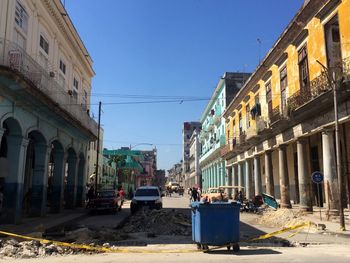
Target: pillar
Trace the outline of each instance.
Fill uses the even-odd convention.
[[[334,146],[333,131],[322,131],[322,139],[323,161],[325,192],[327,207],[327,213],[330,215],[339,215],[339,204],[340,206],[339,197],[339,193],[337,175],[336,170],[335,151]]]
[[[273,175],[272,156],[272,152],[273,151],[269,150],[265,152],[265,166],[266,184],[266,191],[268,195],[274,196],[274,180]]]
[[[311,181],[309,173],[308,175],[307,162],[307,156],[306,147],[307,143],[306,139],[302,138],[303,139],[298,139],[297,144],[297,152],[298,174],[299,189],[300,197],[300,209],[301,211],[305,211],[312,212],[312,203],[310,189],[310,183]]]
[[[286,151],[287,147],[286,145],[282,145],[278,147],[279,159],[279,165],[280,185],[281,200],[280,204],[281,208],[291,208],[289,182],[289,177],[288,172],[287,153]]]
[[[258,156],[254,156],[254,164],[253,162],[254,168],[254,173],[255,191],[255,195],[261,195],[262,191],[262,181],[260,167],[260,156],[256,155]]]
[[[3,223],[19,223],[21,219],[22,210],[23,192],[23,187],[25,166],[27,149],[29,141],[21,136],[7,136],[7,142],[8,148],[7,157],[9,165],[9,173],[5,179],[4,189],[3,206]]]
[[[57,150],[55,149],[53,153],[53,161],[54,165],[53,170],[52,194],[51,208],[51,212],[55,213],[59,213],[63,210],[64,194],[64,175],[65,171],[64,170],[65,164],[64,151],[62,150]]]
[[[33,172],[32,183],[32,187],[31,204],[29,214],[32,216],[42,216],[46,214],[47,192],[48,170],[49,151],[49,147],[44,143],[36,143],[34,146],[35,160]]]
[[[232,182],[233,186],[237,186],[239,185],[238,182],[238,170],[237,166],[239,165],[235,164],[232,167]],[[233,195],[236,196],[237,192],[238,194],[238,189],[234,189]]]
[[[77,181],[77,174],[78,158],[75,156],[69,156],[67,160],[68,162],[68,168],[66,195],[66,202],[65,204],[66,208],[71,208],[75,207],[76,201]]]
[[[245,164],[245,176],[246,180],[245,180],[246,198],[249,200],[253,199],[254,195],[253,190],[252,184],[253,186],[252,177],[251,160],[252,159],[246,159]]]
[[[244,187],[243,169],[243,162],[239,162],[241,163],[238,163],[238,170],[237,168],[238,174],[238,186]]]
[[[86,179],[85,170],[85,159],[81,158],[80,160],[79,158],[78,171],[78,178],[77,187],[76,206],[79,207],[83,207],[85,199],[85,177]],[[187,186],[186,188],[188,188]]]
[[[231,186],[232,184],[232,166],[230,166],[226,168],[227,180],[226,185]],[[228,193],[229,197],[232,197],[232,189],[228,189]]]

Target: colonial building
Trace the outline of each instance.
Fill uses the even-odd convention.
[[[195,130],[192,134],[191,138],[190,139],[190,155],[189,162],[190,170],[188,178],[186,180],[185,187],[188,188],[195,186],[202,188],[202,182],[201,171],[199,165],[199,159],[201,152],[201,145],[199,139],[199,132]]]
[[[204,190],[206,190],[211,187],[216,187],[220,185],[224,185],[226,181],[225,159],[221,157],[221,150],[225,145],[226,141],[225,132],[225,121],[222,115],[228,105],[248,78],[250,74],[246,73],[232,73],[226,72],[219,81],[208,104],[205,109],[200,120],[202,127],[199,138],[201,142],[202,148],[201,155],[199,160],[202,177],[202,186]]]
[[[181,181],[185,187],[191,187],[187,185],[188,179],[190,175],[190,139],[194,131],[200,132],[201,128],[201,123],[199,122],[184,122],[183,125],[182,133],[183,139],[183,147],[182,172],[182,176]]]
[[[24,0],[0,0],[0,166],[0,184],[4,195],[1,222],[19,222],[22,216],[43,216],[47,211],[60,212],[64,207],[71,208],[83,205],[85,185],[87,174],[87,154],[89,142],[96,139],[97,131],[97,124],[89,115],[90,105],[91,79],[94,75],[91,58],[60,0],[44,0],[40,1]]]
[[[253,74],[228,106],[224,114],[226,121],[226,139],[228,143],[222,151],[222,158],[226,159],[227,172],[233,183],[245,187],[248,199],[265,191],[279,199],[281,207],[290,207],[294,203],[300,203],[301,210],[312,211],[312,205],[317,203],[316,185],[311,181],[311,174],[316,171],[321,171],[324,176],[321,195],[321,206],[325,202],[329,216],[339,214],[340,200],[339,189],[343,194],[343,205],[349,204],[350,169],[349,165],[350,151],[350,99],[350,26],[350,0],[319,0],[317,1],[306,1]],[[336,161],[334,98],[334,88],[337,92],[337,104],[339,128],[341,174],[337,177]],[[343,182],[340,189],[338,183],[339,176]]]

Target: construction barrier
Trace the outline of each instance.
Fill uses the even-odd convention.
[[[227,246],[222,246],[216,247],[206,250],[189,249],[169,250],[156,250],[130,249],[110,248],[98,246],[83,245],[51,240],[21,235],[3,231],[0,231],[0,233],[7,236],[19,238],[29,240],[33,240],[38,241],[44,244],[49,244],[47,243],[53,244],[58,246],[67,247],[75,249],[81,249],[99,252],[106,253],[146,253],[144,254],[153,253],[185,253],[206,252],[222,248]],[[258,237],[247,240],[241,242],[249,242],[266,239],[273,237],[280,234],[305,227],[310,227],[312,223],[310,222],[307,222],[300,224],[289,227],[270,233],[262,235]],[[299,232],[293,234],[289,236],[293,236]]]

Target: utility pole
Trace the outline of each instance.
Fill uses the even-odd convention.
[[[95,174],[95,195],[97,195],[98,181],[98,176],[99,160],[99,156],[100,150],[99,152],[100,146],[100,128],[101,110],[101,100],[99,103],[98,121],[98,125],[97,142],[96,161]]]
[[[339,209],[340,225],[340,229],[341,231],[345,231],[345,222],[343,205],[342,198],[342,191],[343,179],[341,171],[341,156],[340,147],[339,124],[338,117],[337,94],[337,89],[339,86],[340,82],[336,79],[335,72],[332,73],[332,76],[330,76],[330,72],[328,71],[327,67],[317,60],[315,61],[319,64],[320,64],[325,71],[328,81],[329,84],[333,90],[334,108],[335,135],[336,157],[336,167],[338,183],[339,197]]]

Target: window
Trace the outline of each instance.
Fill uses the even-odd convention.
[[[286,107],[286,90],[288,85],[287,74],[287,69],[285,65],[281,70],[280,73],[280,80],[281,98],[281,107],[282,113],[285,113]]]
[[[331,74],[335,73],[336,75],[336,79],[337,79],[342,76],[343,66],[341,50],[341,44],[339,26],[338,17],[336,14],[324,27],[326,46],[327,62],[328,70],[329,68]]]
[[[47,40],[41,35],[40,36],[40,46],[48,56],[49,52],[49,44]]]
[[[307,49],[306,45],[298,51],[298,56],[299,74],[300,88],[302,92],[309,92],[309,77],[308,62],[308,58]]]
[[[75,101],[76,100],[77,102],[78,97],[78,93],[74,90],[73,89],[72,95]]]
[[[242,134],[243,130],[242,119],[242,115],[243,114],[239,113],[239,133]]]
[[[59,67],[61,71],[65,76],[66,72],[66,67],[65,63],[61,60],[60,61]]]
[[[15,22],[19,28],[20,28],[26,33],[27,33],[28,27],[28,15],[23,6],[19,1],[16,1],[15,16]]]
[[[79,85],[79,81],[75,78],[73,80],[73,87],[76,89],[78,89]]]
[[[249,104],[247,105],[246,106],[246,124],[247,130],[250,126],[250,108]]]
[[[271,120],[272,114],[272,100],[271,87],[271,83],[270,81],[265,85],[266,91],[266,100],[268,107],[268,115]]]

